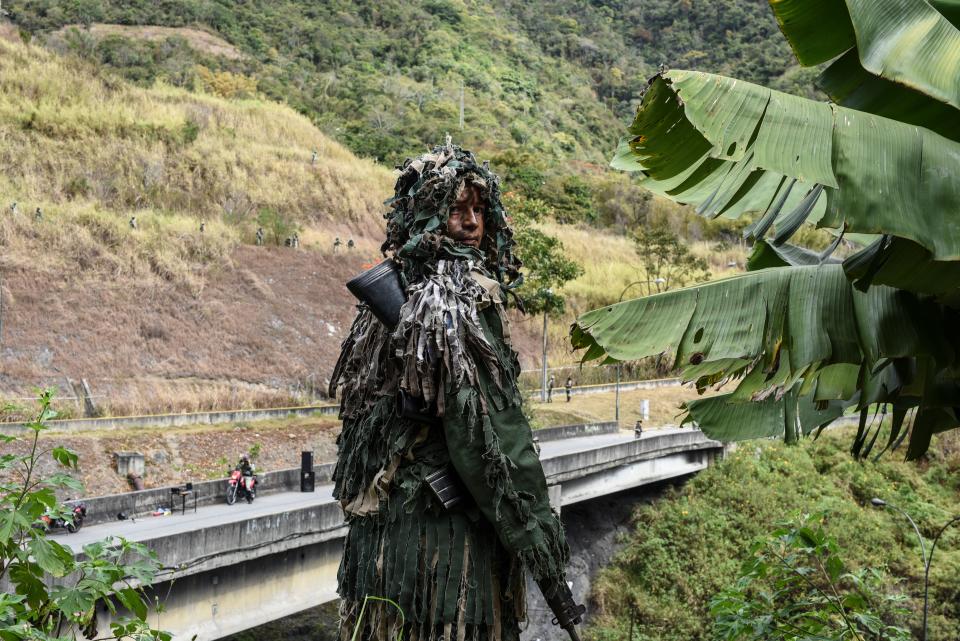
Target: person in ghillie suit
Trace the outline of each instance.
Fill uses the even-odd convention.
[[[513,254],[514,242],[500,198],[499,180],[486,165],[451,143],[403,163],[389,207],[383,256],[398,263],[407,298],[396,329],[389,330],[361,303],[331,379],[331,395],[340,387],[342,428],[333,492],[343,507],[349,527],[337,579],[341,599],[341,639],[350,639],[359,623],[361,640],[391,641],[401,634],[412,641],[512,641],[519,638],[519,622],[525,618],[525,572],[531,572],[546,596],[576,609],[564,578],[568,549],[558,515],[550,508],[544,474],[521,405],[518,358],[512,347],[505,309],[510,288],[519,284],[521,261]],[[466,500],[447,509],[426,480],[432,474],[452,467],[465,489]],[[400,391],[418,400],[438,419],[431,424],[400,417],[394,409]]]

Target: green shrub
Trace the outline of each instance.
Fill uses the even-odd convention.
[[[637,509],[634,529],[612,563],[602,571],[593,590],[597,608],[589,639],[624,639],[633,616],[636,638],[666,641],[705,641],[715,639],[715,625],[708,605],[716,595],[735,584],[743,563],[752,556],[751,543],[795,512],[824,514],[823,528],[830,532],[850,572],[887,567],[888,573],[875,588],[882,593],[904,592],[913,634],[918,634],[922,604],[922,567],[919,547],[911,527],[896,513],[871,509],[868,498],[880,496],[910,512],[928,539],[956,512],[960,499],[956,486],[927,481],[936,469],[954,480],[960,467],[960,436],[944,435],[935,440],[927,459],[918,463],[904,463],[899,452],[889,453],[877,463],[858,462],[849,457],[849,430],[839,429],[824,433],[820,439],[793,446],[767,441],[744,442],[723,461],[698,474],[682,488],[669,491],[664,499]],[[960,585],[956,580],[960,559],[960,528],[952,528],[941,539],[930,575],[930,641],[954,641],[960,637]]]

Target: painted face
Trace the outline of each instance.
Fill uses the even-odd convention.
[[[479,249],[484,235],[484,217],[486,213],[486,203],[482,196],[479,188],[474,185],[467,185],[462,192],[450,210],[447,225],[446,235],[456,241]]]

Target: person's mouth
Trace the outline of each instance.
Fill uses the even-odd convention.
[[[461,243],[467,245],[477,248],[479,248],[480,244],[480,239],[476,238],[467,238],[460,241]]]

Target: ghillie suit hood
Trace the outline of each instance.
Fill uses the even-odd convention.
[[[436,271],[437,260],[458,258],[472,260],[508,289],[519,286],[521,262],[513,253],[515,243],[501,199],[499,179],[490,169],[487,162],[479,163],[472,153],[452,144],[448,141],[446,145],[436,147],[429,153],[414,159],[408,159],[398,168],[401,173],[396,183],[394,196],[386,202],[392,208],[385,215],[387,222],[387,238],[380,250],[386,255],[391,254],[401,265],[403,274],[409,284],[419,281],[427,274]],[[463,245],[443,235],[451,209],[460,193],[469,185],[476,185],[486,203],[484,239],[479,249]]]

